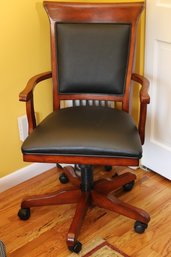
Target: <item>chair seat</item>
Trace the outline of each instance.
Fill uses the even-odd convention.
[[[28,137],[22,145],[22,152],[26,154],[53,155],[80,156],[115,157],[126,158],[134,158],[139,159],[142,155],[142,147],[138,131],[131,116],[127,112],[106,107],[86,106],[80,106],[78,107],[71,107],[54,111],[41,122]]]

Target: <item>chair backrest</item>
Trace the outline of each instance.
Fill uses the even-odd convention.
[[[52,74],[54,90],[54,109],[60,108],[60,100],[76,99],[107,100],[122,102],[123,110],[128,111],[129,107],[129,95],[135,45],[136,27],[138,19],[144,7],[143,3],[100,4],[92,3],[72,3],[44,2],[44,6],[48,15],[50,21],[51,35],[52,67]]]

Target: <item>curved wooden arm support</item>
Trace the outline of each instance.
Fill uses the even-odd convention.
[[[132,80],[140,84],[141,84],[142,88],[141,86],[140,95],[140,102],[143,103],[149,104],[150,102],[150,97],[148,93],[148,91],[150,83],[148,79],[141,75],[134,73],[133,73],[131,77]]]
[[[19,99],[20,101],[24,101],[26,102],[32,98],[33,94],[33,90],[38,83],[44,80],[48,79],[52,77],[52,72],[50,71],[46,72],[33,76],[31,79],[30,78],[26,86],[23,91],[19,94]]]
[[[49,72],[45,72],[37,75],[31,78],[28,82],[25,88],[19,95],[19,100],[22,101],[26,102],[26,110],[28,122],[29,130],[29,134],[31,133],[36,126],[36,124],[35,113],[34,108],[33,91],[36,85],[40,82],[44,80],[48,79],[52,77],[52,73],[50,70]]]
[[[150,97],[148,93],[149,85],[150,84],[147,78],[146,78],[141,75],[133,73],[131,77],[132,80],[141,84],[140,97],[140,112],[139,123],[138,128],[141,140],[141,143],[144,144],[145,132],[146,115],[147,111],[147,104],[151,103],[150,102]]]

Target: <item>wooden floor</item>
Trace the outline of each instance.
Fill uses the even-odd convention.
[[[133,231],[133,227],[134,221],[125,217],[119,215],[96,207],[89,210],[80,234],[79,240],[85,244],[96,238],[101,238],[105,239],[110,243],[126,253],[132,257],[171,257],[171,183],[167,180],[156,174],[151,172],[146,172],[139,169],[135,172],[137,176],[135,187],[128,193],[119,192],[119,197],[123,200],[144,209],[151,214],[151,221],[148,228],[144,234],[138,234]],[[58,181],[58,173],[56,169],[53,169],[5,192],[0,194],[0,238],[6,245],[8,257],[68,257],[70,254],[65,245],[65,237],[74,213],[75,205],[66,205],[46,207],[33,208],[31,218],[27,221],[22,221],[18,219],[17,214],[19,208],[20,202],[24,195],[35,194],[53,191],[63,187]],[[96,176],[104,176],[102,168],[96,168]],[[116,167],[112,172],[106,174],[110,176],[117,170],[120,174],[124,171]],[[125,172],[129,168],[124,168]]]

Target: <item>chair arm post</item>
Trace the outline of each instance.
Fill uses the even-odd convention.
[[[33,95],[32,98],[29,99],[26,103],[26,111],[28,123],[28,133],[30,134],[36,126],[36,121],[34,107]]]
[[[26,102],[26,111],[28,122],[29,135],[30,134],[36,126],[36,121],[34,107],[33,91],[36,85],[40,82],[44,80],[48,79],[52,77],[52,73],[50,70],[49,72],[45,72],[37,75],[31,78],[28,82],[26,86],[23,91],[19,94],[19,101],[23,101]]]
[[[141,140],[141,143],[144,144],[145,132],[146,117],[147,111],[147,104],[151,103],[150,102],[150,97],[148,93],[149,85],[149,80],[141,75],[134,73],[133,73],[131,77],[132,80],[140,84],[141,84],[140,95],[140,112],[138,128]]]

